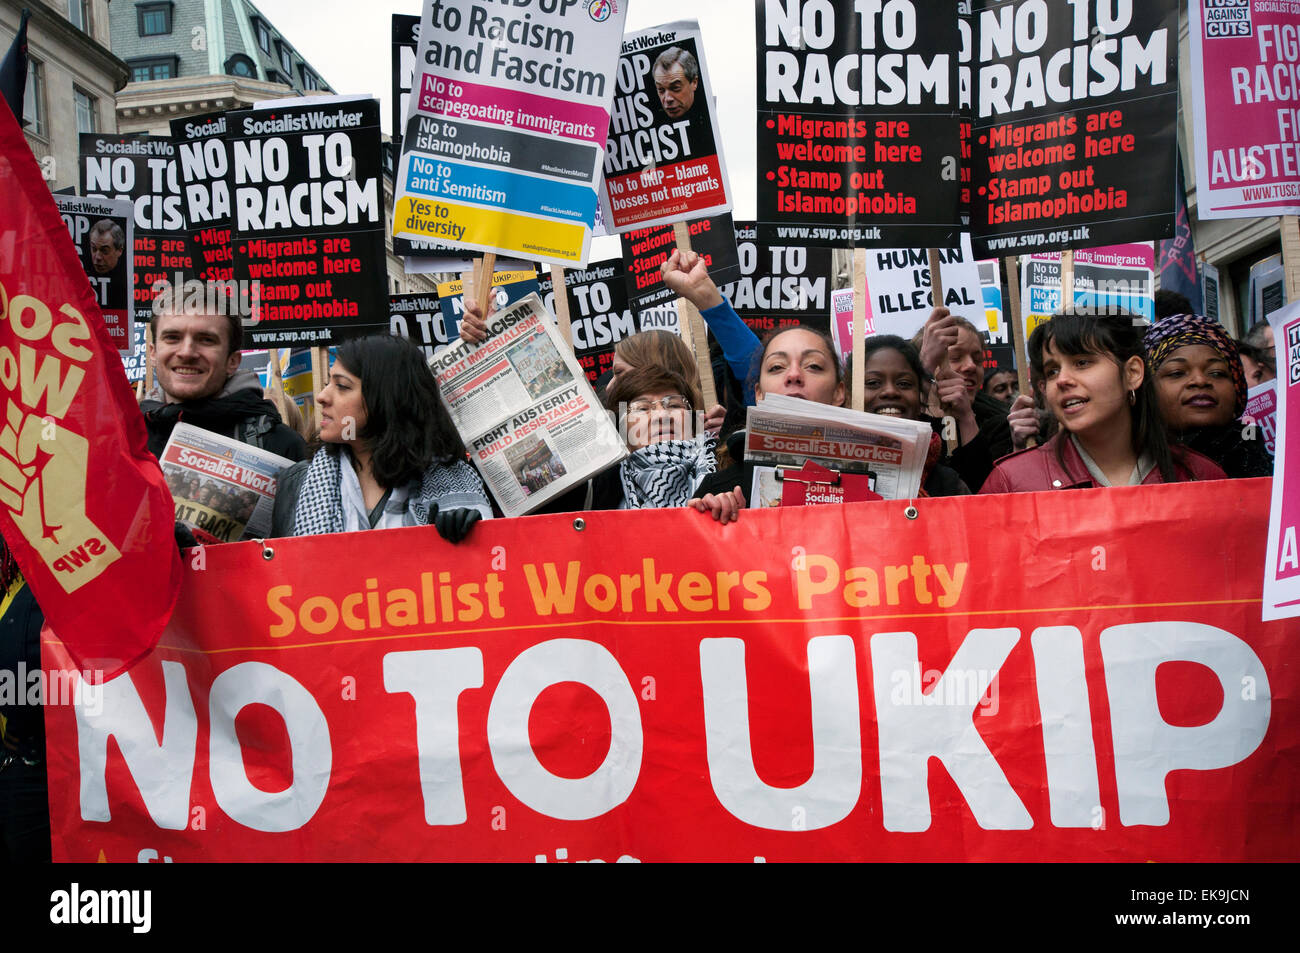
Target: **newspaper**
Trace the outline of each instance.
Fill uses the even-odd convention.
[[[781,486],[774,478],[776,466],[800,467],[809,459],[837,471],[869,474],[871,490],[887,499],[909,499],[917,496],[933,431],[927,422],[861,412],[781,395],[769,395],[747,411],[745,459],[757,465],[751,493],[751,506],[779,505]]]
[[[200,543],[211,544],[235,541],[241,538],[264,538],[270,534],[273,504],[279,474],[294,461],[191,425],[178,422],[159,462],[175,502],[175,520],[186,524]]]
[[[600,405],[571,349],[563,342],[536,292],[489,318],[487,340],[475,346],[463,341],[436,355],[430,362],[446,405],[470,455],[505,516],[512,517],[531,512],[562,493],[623,459],[628,452],[606,410]]]

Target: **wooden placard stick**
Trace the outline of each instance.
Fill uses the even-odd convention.
[[[718,404],[716,389],[703,318],[693,303],[680,296],[677,300],[677,308],[684,338],[694,353],[700,378],[703,400],[706,410]],[[674,235],[677,248],[687,252],[691,250],[690,233],[685,221],[674,222]]]
[[[865,394],[863,368],[865,357],[866,266],[866,249],[854,247],[853,252],[853,309],[851,333],[852,356],[851,381],[851,409],[860,412],[865,408]]]
[[[561,265],[551,264],[549,270],[551,275],[556,317],[560,334],[563,340],[572,347],[571,317],[567,293],[567,285],[565,279],[565,270]]]
[[[1289,303],[1300,299],[1300,216],[1282,216],[1280,223],[1283,264],[1286,296]]]
[[[1034,396],[1030,386],[1027,367],[1027,352],[1022,340],[1021,305],[1018,265],[1018,259],[1015,255],[1004,258],[1007,276],[1009,313],[1007,317],[1008,329],[1015,359],[1020,394]],[[1038,443],[1035,437],[1029,437],[1026,442],[1026,447],[1034,447]]]
[[[320,419],[320,409],[315,400],[315,396],[327,385],[329,376],[329,363],[328,346],[314,346],[310,348],[313,397],[312,408],[312,427],[318,427]]]
[[[940,253],[938,248],[929,248],[928,251],[933,307],[944,307],[945,296],[942,278]],[[956,451],[958,444],[958,439],[956,435],[945,437],[947,448],[950,454]],[[936,378],[940,371],[948,367],[948,361],[946,353],[936,371]]]
[[[278,348],[268,348],[268,354],[270,369],[270,381],[272,390],[283,392],[283,386],[282,375],[280,367],[279,352]]]
[[[1060,262],[1061,292],[1059,311],[1073,310],[1074,304],[1074,265],[1073,250],[1067,249],[1062,252]]]
[[[147,325],[145,329],[145,339],[146,347],[145,364],[144,391],[146,395],[152,391],[154,384],[154,369],[153,358],[151,353],[153,341],[151,325]]]
[[[489,303],[493,290],[493,282],[495,271],[496,253],[489,252],[484,254],[480,264],[481,270],[478,274],[477,282],[474,288],[474,297],[483,309],[485,320],[489,310]]]

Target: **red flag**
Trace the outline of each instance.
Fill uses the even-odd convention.
[[[145,425],[68,232],[11,111],[0,105],[0,529],[51,626],[81,669],[102,672],[105,679],[119,674],[152,649],[170,616],[179,590],[181,567],[173,532],[173,507],[161,470],[147,448]]]

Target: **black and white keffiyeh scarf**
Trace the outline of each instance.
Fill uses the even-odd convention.
[[[295,512],[294,535],[301,536],[354,531],[372,528],[350,453],[345,449],[324,448],[315,455],[304,478]],[[469,464],[459,460],[448,464],[435,463],[426,470],[421,479],[391,490],[376,529],[429,524],[431,512],[465,508],[478,510],[484,519],[492,518],[491,507],[480,478]]]
[[[626,507],[630,509],[679,507],[686,505],[704,478],[716,470],[714,453],[715,437],[705,434],[694,440],[673,440],[651,444],[634,452],[621,463],[620,472]]]

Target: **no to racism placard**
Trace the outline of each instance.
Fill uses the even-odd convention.
[[[439,299],[437,294],[413,294],[391,295],[389,299],[390,329],[392,334],[405,337],[420,346],[427,358],[431,359],[448,346],[449,340]]]
[[[216,113],[171,121],[171,133],[177,147],[193,274],[185,277],[195,277],[201,281],[228,281],[234,278],[233,253],[231,242],[230,146],[226,138],[228,113]]]
[[[677,296],[664,284],[661,267],[676,248],[675,228],[669,224],[623,232],[620,236],[623,259],[626,264],[628,295],[635,309],[642,312],[675,302]],[[711,277],[718,286],[734,280],[741,274],[731,214],[725,214],[687,222],[691,248],[703,258]]]
[[[1283,0],[1189,0],[1188,7],[1196,180],[1197,218],[1210,219],[1300,214],[1300,33],[1296,30],[1300,4]]]
[[[135,216],[133,302],[136,323],[147,324],[153,312],[153,303],[162,282],[174,283],[177,272],[187,275],[192,271],[193,263],[188,244],[179,166],[175,141],[169,137],[81,134],[79,142],[80,154],[81,194],[89,198],[109,198],[133,202]]]
[[[720,289],[740,317],[761,338],[766,331],[790,326],[808,326],[824,332],[829,331],[829,313],[832,278],[832,251],[828,248],[764,242],[759,239],[759,231],[756,222],[740,222],[735,225],[736,246],[739,258],[739,277],[725,284],[719,281]]]
[[[1178,7],[1175,0],[1112,3],[1107,0],[977,0],[973,25],[975,106],[972,167],[971,228],[976,253],[984,257],[1173,237],[1176,160]]]
[[[54,199],[84,268],[110,337],[120,354],[125,357],[131,353],[135,327],[133,299],[134,279],[134,207],[130,201],[93,199],[55,194]]]
[[[790,861],[1288,861],[1300,853],[1300,685],[1292,624],[1259,621],[1268,480],[1238,480],[1071,491],[1071,505],[1033,493],[920,500],[915,521],[890,501],[748,511],[727,527],[689,509],[589,512],[579,533],[570,514],[483,522],[455,549],[429,527],[280,540],[206,547],[202,570],[189,558],[174,619],[153,654],[82,707],[45,707],[53,860],[134,862],[146,849],[179,862],[495,860]],[[58,643],[45,642],[47,667],[61,662]]]
[[[451,5],[440,0],[426,0],[420,26],[415,79],[401,129],[403,151],[398,164],[392,235],[565,265],[586,261],[596,206],[596,191],[614,91],[614,74],[626,5],[604,0],[542,0],[504,5],[480,1]]]
[[[889,4],[818,0],[757,0],[757,72],[758,222],[761,238],[806,246],[948,246],[956,242],[960,215],[960,128],[957,62],[960,43],[956,5],[949,0],[891,0]]]
[[[604,164],[604,187],[600,193],[602,217],[607,233],[617,233],[730,212],[732,204],[698,23],[690,21],[671,23],[627,35],[622,44]]]
[[[248,332],[249,346],[319,346],[366,334],[387,332],[389,325],[379,106],[377,100],[319,97],[270,104],[230,116],[231,193],[236,280],[250,282],[254,326]]]

